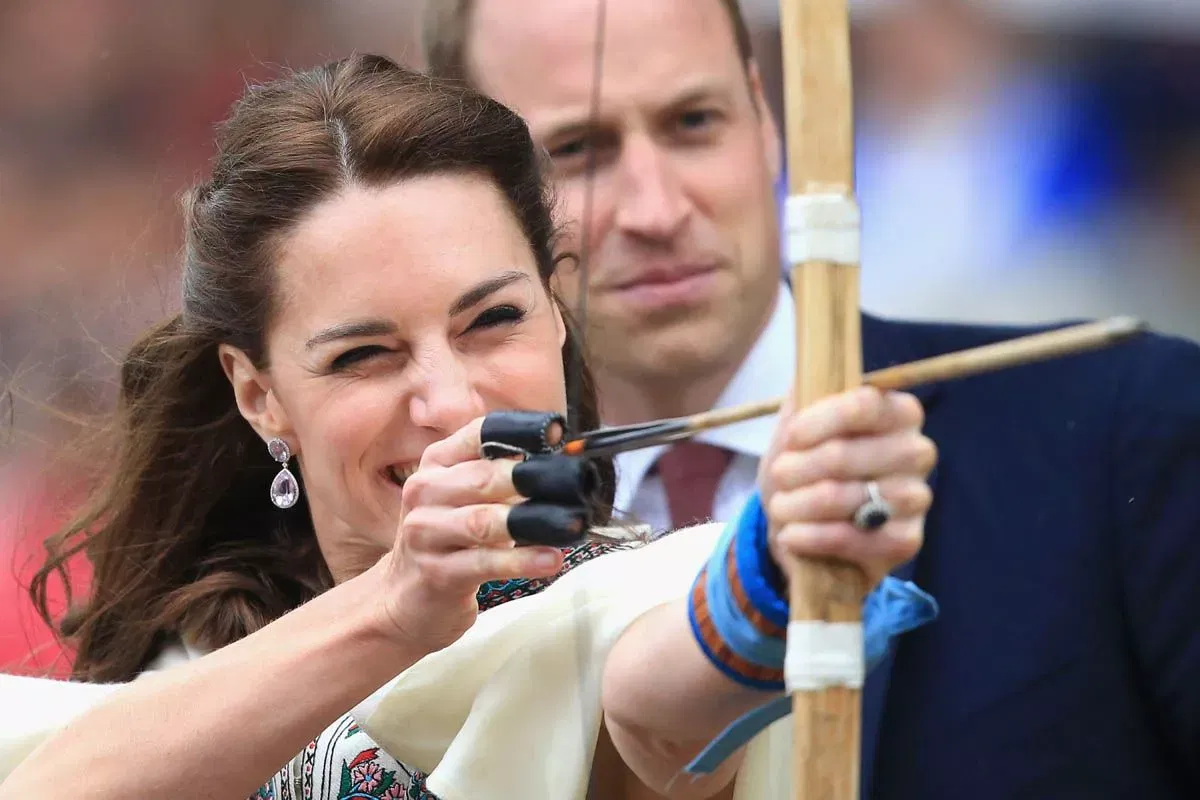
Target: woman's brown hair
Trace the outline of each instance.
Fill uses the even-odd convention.
[[[522,119],[506,107],[467,88],[436,81],[379,56],[360,55],[248,89],[219,130],[211,177],[185,195],[182,312],[142,335],[122,363],[112,468],[82,512],[48,542],[49,557],[30,587],[36,606],[52,625],[46,585],[55,573],[70,583],[65,562],[83,549],[93,565],[89,597],[66,614],[57,630],[78,647],[72,675],[90,681],[127,681],[144,669],[165,643],[177,637],[206,650],[220,647],[244,637],[332,586],[332,579],[320,555],[305,500],[283,513],[271,504],[267,490],[278,467],[236,407],[232,390],[217,359],[218,344],[231,343],[263,367],[265,331],[272,315],[274,250],[304,212],[348,184],[380,186],[431,173],[470,171],[487,175],[503,191],[533,250],[548,292],[555,267],[554,230],[539,154]],[[571,427],[595,427],[599,422],[596,394],[570,323],[563,356],[573,399]],[[601,463],[604,491],[596,500],[598,523],[611,514],[614,468]]]

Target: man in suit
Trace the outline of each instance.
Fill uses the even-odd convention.
[[[883,799],[1180,798],[1200,794],[1200,503],[1188,490],[1200,484],[1200,347],[1149,335],[1119,348],[920,389],[928,431],[941,450],[923,553],[901,572],[938,597],[943,612],[936,622],[904,637],[864,687],[862,797]],[[468,80],[518,110],[550,154],[555,189],[573,223],[563,246],[585,253],[586,263],[561,279],[560,290],[575,304],[586,291],[586,320],[607,420],[614,424],[692,413],[782,394],[789,388],[795,356],[792,300],[781,270],[773,183],[780,173],[780,143],[735,0],[604,0],[603,59],[596,60],[598,0],[434,0],[427,13],[426,52],[432,71]],[[764,420],[706,434],[698,443],[622,455],[618,505],[664,529],[700,517],[731,518],[750,489],[773,421]],[[1028,331],[887,321],[863,316],[864,360],[868,370],[1007,338]],[[597,62],[601,65],[599,106],[592,104]]]

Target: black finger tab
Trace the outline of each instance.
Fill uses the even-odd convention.
[[[513,468],[512,478],[514,486],[520,495],[533,500],[573,504],[582,504],[587,502],[597,490],[599,483],[599,473],[590,461],[563,455],[538,455],[530,458]]]
[[[566,421],[562,415],[554,412],[500,411],[486,415],[481,430],[481,451],[484,458],[492,459],[521,455],[550,452],[559,444],[566,429]],[[554,445],[549,442],[550,434],[556,425],[560,427]]]
[[[580,543],[586,535],[588,526],[588,511],[584,506],[563,505],[533,501],[529,501],[512,507],[508,514],[507,525],[510,535],[518,545],[529,545],[567,547]]]

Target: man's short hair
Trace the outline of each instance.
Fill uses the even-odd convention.
[[[469,42],[468,37],[471,19],[477,0],[426,0],[422,24],[422,43],[428,71],[436,76],[473,83],[467,67]],[[738,53],[745,64],[752,59],[752,45],[749,31],[737,0],[718,0],[729,16],[733,27]]]

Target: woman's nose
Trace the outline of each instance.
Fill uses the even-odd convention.
[[[436,355],[427,357],[420,366],[420,378],[411,396],[410,405],[410,418],[417,426],[438,431],[446,435],[458,430],[472,420],[483,415],[486,411],[482,398],[470,378],[470,372],[467,367],[454,353],[443,350]]]

